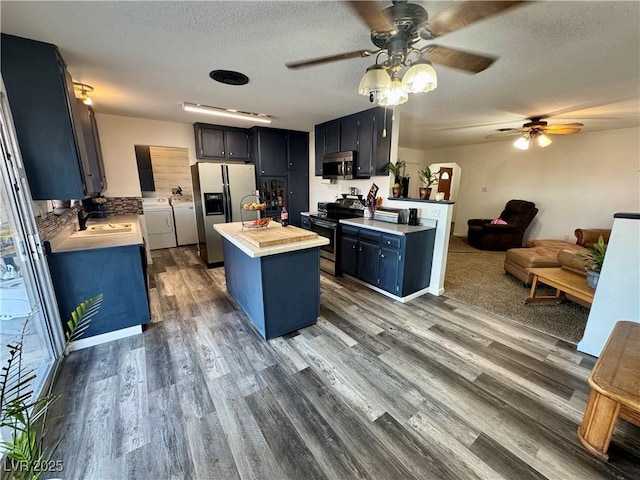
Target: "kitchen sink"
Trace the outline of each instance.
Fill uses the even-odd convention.
[[[86,230],[82,231],[77,231],[71,234],[71,237],[87,237],[107,235],[130,233],[134,233],[135,228],[133,223],[101,223],[87,226]]]

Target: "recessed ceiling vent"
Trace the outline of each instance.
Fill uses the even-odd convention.
[[[212,79],[218,82],[229,85],[234,85],[236,86],[245,85],[249,82],[249,78],[245,75],[239,72],[224,70],[214,70],[209,73],[209,75]]]

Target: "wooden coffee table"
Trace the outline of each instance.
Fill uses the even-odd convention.
[[[591,391],[582,422],[578,430],[578,436],[583,445],[593,454],[604,460],[608,459],[607,451],[618,417],[640,426],[640,323],[627,321],[618,321],[614,328],[601,355],[595,365],[589,378]]]
[[[528,271],[533,274],[533,278],[529,297],[525,299],[524,303],[561,302],[566,299],[565,294],[569,294],[592,305],[595,290],[587,285],[586,277],[563,268],[532,268]],[[552,296],[536,296],[536,288],[539,281],[550,286],[556,288],[556,295]]]

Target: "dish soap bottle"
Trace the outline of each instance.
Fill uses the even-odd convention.
[[[283,206],[281,214],[281,223],[283,227],[285,227],[289,225],[288,213],[286,209],[287,208]]]

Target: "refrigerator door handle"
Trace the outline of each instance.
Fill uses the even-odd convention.
[[[233,222],[232,207],[231,195],[229,183],[229,173],[227,165],[222,165],[223,171],[223,176],[224,194],[226,202],[226,218],[227,222]]]

